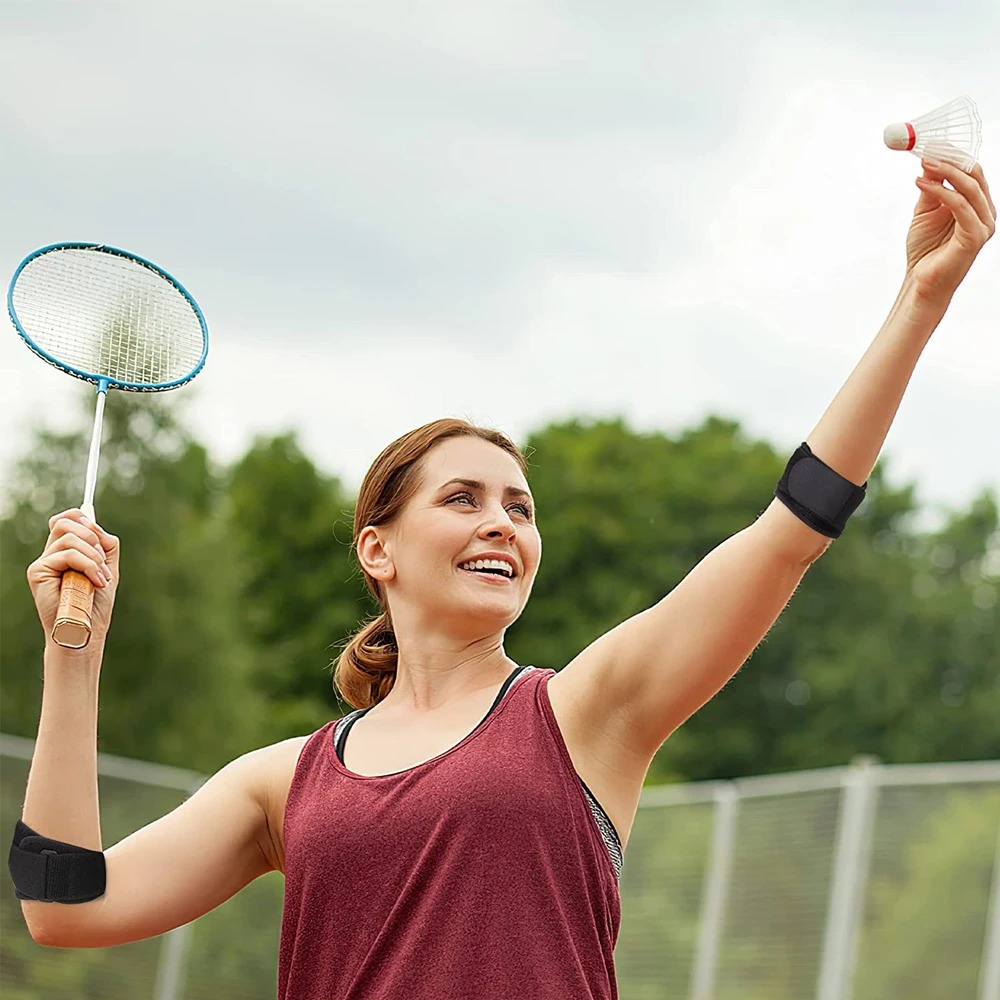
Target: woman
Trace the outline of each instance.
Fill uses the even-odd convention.
[[[87,573],[98,587],[93,641],[82,652],[46,645],[41,725],[10,866],[34,940],[62,947],[105,947],[162,933],[216,907],[260,874],[277,869],[287,876],[278,979],[281,1000],[388,998],[608,998],[616,996],[612,951],[619,926],[618,870],[648,765],[665,738],[727,682],[767,633],[807,571],[856,508],[918,357],[979,251],[995,230],[996,213],[983,173],[926,161],[907,243],[907,274],[887,322],[780,481],[775,500],[755,522],[712,551],[665,599],[601,637],[559,672],[517,666],[504,654],[503,637],[528,600],[542,552],[522,456],[506,437],[456,421],[439,421],[405,435],[382,452],[362,483],[355,519],[355,548],[365,579],[386,612],[354,638],[337,665],[336,682],[356,712],[313,733],[249,753],[224,767],[182,806],[102,853],[95,760],[98,678],[117,580],[118,540],[74,509],[51,518],[48,544],[27,572],[45,634],[51,632],[61,575],[68,567]]]

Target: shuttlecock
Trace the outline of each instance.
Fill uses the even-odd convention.
[[[884,142],[890,149],[908,151],[919,157],[927,157],[954,164],[967,173],[971,171],[977,160],[981,142],[981,119],[974,101],[969,96],[962,96],[912,121],[891,124],[884,130]]]

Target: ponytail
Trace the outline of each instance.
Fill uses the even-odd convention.
[[[351,638],[336,662],[333,682],[343,698],[356,709],[370,708],[387,696],[395,683],[398,657],[398,649],[389,613],[384,613],[366,625]]]

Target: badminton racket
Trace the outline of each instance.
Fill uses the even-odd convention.
[[[106,395],[109,389],[144,392],[169,390],[182,386],[195,377],[204,365],[208,348],[208,330],[201,310],[186,289],[164,270],[137,255],[102,244],[67,242],[46,246],[28,255],[18,266],[10,282],[7,300],[9,315],[20,337],[36,355],[65,373],[96,385],[97,401],[81,509],[92,521]],[[62,647],[85,648],[91,636],[94,585],[86,575],[69,569],[63,575],[52,639]]]

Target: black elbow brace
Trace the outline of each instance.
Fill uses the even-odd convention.
[[[859,487],[847,480],[816,457],[804,441],[790,459],[774,494],[794,514],[811,528],[832,539],[840,538],[849,518],[865,498],[867,483]]]
[[[49,902],[76,903],[88,902],[104,894],[106,887],[106,867],[103,853],[43,837],[18,820],[8,859],[8,866],[18,899]]]

